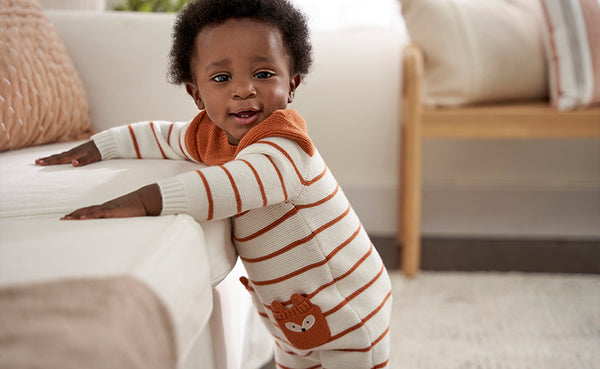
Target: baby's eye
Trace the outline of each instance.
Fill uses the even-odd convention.
[[[218,75],[212,78],[215,82],[223,83],[224,82],[228,82],[231,78],[230,76],[223,74],[219,75]]]
[[[266,79],[274,75],[273,74],[273,73],[265,71],[262,71],[255,74],[255,78],[262,79]]]

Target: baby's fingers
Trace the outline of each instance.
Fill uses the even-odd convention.
[[[65,164],[71,164],[74,166],[83,166],[101,160],[101,155],[94,142],[93,141],[89,141],[68,151],[46,157],[40,158],[35,160],[36,164],[41,166]]]
[[[59,154],[55,154],[47,157],[39,158],[35,160],[35,164],[43,166],[52,165],[67,164],[71,164],[74,159],[72,153],[68,152],[64,152]]]
[[[75,157],[71,160],[71,164],[76,167],[82,166],[93,163],[100,160],[100,155],[97,151],[95,152],[88,151],[81,153]]]
[[[143,205],[134,200],[131,200],[131,195],[126,195],[100,205],[90,206],[76,210],[62,217],[61,220],[81,220],[107,218],[116,218],[139,217],[148,215],[146,210]]]
[[[67,214],[60,219],[62,220],[77,220],[92,219],[107,218],[106,213],[100,204],[95,206],[92,206],[79,209]]]
[[[126,217],[137,216],[138,215],[130,215],[123,209],[106,206],[106,204],[101,204],[103,205],[98,205],[82,208],[75,211],[62,217],[61,220],[87,220],[91,219],[114,218],[121,218]]]

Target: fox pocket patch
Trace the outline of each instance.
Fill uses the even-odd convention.
[[[319,346],[328,342],[332,336],[326,320],[320,308],[312,303],[308,297],[297,294],[292,294],[291,301],[294,306],[292,308],[286,309],[282,303],[278,301],[274,301],[271,305],[271,309],[274,313],[274,317],[279,327],[283,332],[290,344],[299,349],[310,349]]]

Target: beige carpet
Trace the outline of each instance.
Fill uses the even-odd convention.
[[[397,271],[392,276],[394,299],[393,308],[391,369],[600,369],[600,275],[527,274],[513,273],[444,273],[423,272],[416,279],[406,279]]]

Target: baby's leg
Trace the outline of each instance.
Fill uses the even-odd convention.
[[[350,368],[357,369],[376,369],[389,368],[389,359],[390,355],[389,342],[389,330],[386,331],[369,350],[328,350],[320,352],[320,360],[323,369],[346,369]]]
[[[277,369],[322,369],[317,353],[310,351],[303,355],[293,351],[283,342],[276,340],[275,355],[275,361]]]

